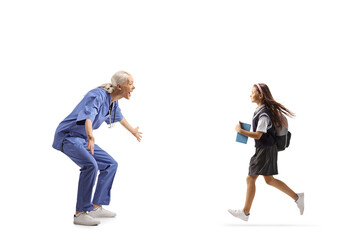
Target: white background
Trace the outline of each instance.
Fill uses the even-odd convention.
[[[360,54],[359,5],[357,1],[91,1],[14,1],[0,2],[1,130],[1,192],[0,203],[1,239],[16,239],[30,237],[53,239],[151,239],[238,239],[246,237],[254,239],[303,239],[307,237],[347,237],[356,233],[359,211],[357,195],[359,170],[357,113]],[[96,142],[118,161],[119,166],[112,190],[112,202],[108,208],[118,213],[116,219],[106,219],[97,227],[76,226],[72,224],[75,207],[79,169],[67,156],[51,147],[56,126],[66,117],[89,90],[110,81],[112,74],[119,70],[126,70],[134,76],[136,88],[129,102],[124,99],[119,101],[123,114],[134,127],[139,126],[144,135],[141,144],[119,124],[111,130],[104,124],[94,132]],[[279,154],[279,178],[297,192],[305,192],[305,213],[301,217],[293,200],[276,189],[266,185],[260,176],[257,182],[257,190],[249,222],[243,222],[227,213],[227,208],[242,208],[244,204],[249,160],[254,152],[253,139],[246,145],[235,142],[235,125],[239,120],[250,123],[255,106],[249,99],[252,84],[262,81],[269,86],[275,99],[297,114],[296,118],[289,120],[293,136],[290,148]]]

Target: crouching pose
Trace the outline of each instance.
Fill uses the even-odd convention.
[[[101,85],[101,86],[88,92],[85,96],[75,108],[59,125],[56,130],[53,145],[54,148],[61,151],[80,167],[80,174],[78,186],[76,209],[74,217],[74,224],[85,225],[97,225],[101,222],[94,218],[105,217],[115,217],[116,214],[103,208],[103,205],[109,205],[110,201],[110,193],[118,164],[108,153],[95,144],[95,139],[93,133],[93,129],[97,129],[104,121],[111,126],[118,121],[140,141],[142,133],[138,131],[138,127],[134,129],[126,120],[122,114],[117,101],[122,98],[130,99],[131,93],[135,89],[133,76],[123,71],[119,71],[112,76],[111,83]],[[100,170],[94,195],[92,193],[98,173]]]

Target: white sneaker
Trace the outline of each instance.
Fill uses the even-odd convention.
[[[297,196],[298,194],[298,199],[295,201],[300,211],[300,214],[303,215],[304,209],[304,193],[298,193]]]
[[[233,215],[233,216],[241,219],[245,221],[248,221],[249,215],[246,215],[244,211],[239,209],[237,210],[228,209],[228,212]]]
[[[81,212],[79,213],[74,215],[74,224],[78,225],[95,226],[101,223],[97,220],[90,216],[89,215],[89,214],[85,212]]]
[[[101,206],[99,207],[98,207],[92,211],[88,212],[88,216],[89,215],[94,218],[108,218],[115,217],[116,215],[116,213],[110,211],[105,209]]]

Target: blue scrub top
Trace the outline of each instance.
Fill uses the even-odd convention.
[[[105,121],[110,125],[109,117],[111,117],[111,124],[122,120],[123,116],[116,100],[112,103],[111,116],[109,116],[109,111],[110,103],[111,99],[110,94],[101,88],[97,88],[88,92],[82,100],[75,108],[59,125],[56,130],[53,144],[52,146],[56,149],[62,151],[62,146],[63,142],[66,137],[80,137],[86,140],[88,139],[85,129],[85,120],[89,118],[92,122],[92,126],[94,130],[100,127],[101,124]]]

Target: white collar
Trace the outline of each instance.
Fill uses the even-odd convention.
[[[255,113],[259,112],[259,111],[265,107],[265,104],[261,105],[260,107],[256,108]]]

